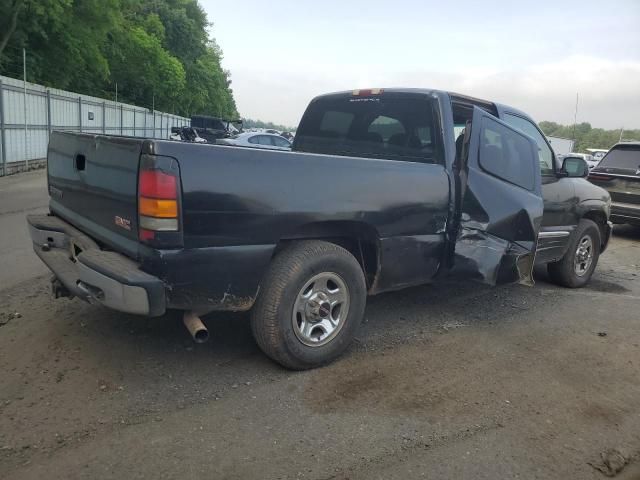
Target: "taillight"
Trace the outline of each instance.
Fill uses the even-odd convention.
[[[180,228],[179,218],[180,214],[179,203],[179,171],[177,162],[173,158],[142,154],[140,162],[138,185],[138,194],[139,240],[146,243],[152,243],[158,240],[158,233],[167,232],[178,232]]]

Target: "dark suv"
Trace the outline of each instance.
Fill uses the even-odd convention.
[[[610,219],[614,223],[626,223],[640,226],[640,142],[623,142],[615,145],[606,155],[599,164],[590,171],[588,178],[591,182],[608,190],[612,199]]]

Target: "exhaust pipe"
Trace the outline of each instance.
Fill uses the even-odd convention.
[[[197,343],[204,343],[208,340],[209,336],[208,330],[199,317],[194,313],[190,311],[186,311],[183,316],[183,322],[193,339]]]

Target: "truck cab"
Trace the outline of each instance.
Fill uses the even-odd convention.
[[[586,179],[588,172],[583,170],[579,172],[570,171],[557,161],[557,157],[546,137],[534,121],[524,112],[505,105],[495,104],[497,116],[511,126],[530,136],[537,143],[541,175],[544,212],[538,239],[536,262],[540,264],[548,264],[562,260],[573,238],[573,233],[582,219],[589,219],[596,223],[600,231],[601,239],[600,252],[604,251],[611,234],[611,225],[608,220],[610,200],[607,192],[600,188],[593,188]]]

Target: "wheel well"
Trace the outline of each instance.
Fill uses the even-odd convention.
[[[355,257],[363,270],[368,288],[372,286],[379,271],[379,237],[376,230],[369,225],[360,222],[344,221],[334,221],[330,222],[319,222],[307,224],[299,228],[292,234],[280,239],[274,251],[273,257],[293,242],[301,240],[324,240],[343,247]]]
[[[607,218],[604,212],[593,210],[595,211],[590,211],[585,213],[582,218],[588,219],[594,221],[598,225],[600,232],[601,241],[602,243],[606,242],[606,232]]]

